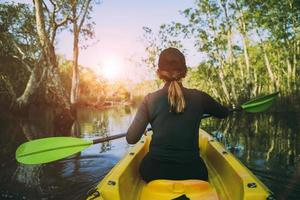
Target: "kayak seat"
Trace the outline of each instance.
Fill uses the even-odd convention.
[[[150,182],[144,186],[141,193],[140,200],[168,200],[177,199],[204,200],[214,200],[219,199],[217,194],[215,190],[208,182],[200,180],[166,180],[163,179],[159,180],[155,180]]]

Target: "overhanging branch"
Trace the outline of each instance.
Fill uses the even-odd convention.
[[[78,29],[81,30],[83,24],[85,20],[88,10],[91,0],[86,0],[85,5],[84,12],[79,25]],[[81,15],[80,13],[79,17]]]
[[[23,64],[24,67],[31,73],[32,73],[32,70],[30,66],[23,60],[18,57],[19,56],[13,55],[12,57],[16,59]]]
[[[30,72],[32,72],[32,71],[31,67],[23,60],[27,57],[26,55],[19,45],[13,40],[12,41],[13,45],[21,56],[22,56],[21,58],[19,57],[20,56],[14,55],[11,57],[15,58],[22,63],[25,68]]]

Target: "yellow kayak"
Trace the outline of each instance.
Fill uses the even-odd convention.
[[[151,138],[151,134],[144,136],[135,146],[130,149],[128,153],[105,177],[94,190],[90,190],[88,199],[109,200],[189,200],[274,200],[275,198],[267,187],[239,161],[218,142],[207,133],[200,128],[199,135],[199,140],[200,154],[207,166],[209,174],[209,182],[198,180],[156,180],[146,184],[141,178],[139,174],[139,166],[143,158],[148,151]]]

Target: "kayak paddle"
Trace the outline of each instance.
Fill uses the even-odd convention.
[[[29,141],[20,145],[16,151],[16,160],[21,163],[28,164],[39,164],[46,163],[58,160],[69,156],[79,152],[94,144],[116,139],[127,136],[125,133],[115,135],[101,138],[93,140],[86,140],[81,138],[67,137],[53,137],[45,138]],[[231,111],[237,111],[244,110],[251,113],[260,112],[264,111],[270,107],[274,99],[278,96],[279,92],[276,92],[271,94],[256,98],[247,102],[243,104],[238,108]],[[202,118],[210,117],[210,115],[206,115]]]
[[[21,163],[28,164],[39,164],[46,163],[61,159],[69,156],[79,152],[85,149],[94,144],[101,143],[107,141],[117,139],[126,136],[126,133],[124,133],[115,135],[101,138],[93,140],[86,140],[81,138],[69,137],[53,137],[38,139],[26,142],[19,146],[16,152],[16,160]]]
[[[247,112],[253,113],[262,112],[266,110],[270,107],[277,96],[278,96],[279,92],[274,92],[274,93],[267,95],[255,98],[255,99],[248,101],[245,103],[241,105],[241,109],[246,111]]]

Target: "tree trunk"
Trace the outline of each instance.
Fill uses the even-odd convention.
[[[288,92],[289,94],[291,91],[292,77],[292,68],[291,63],[289,59],[290,58],[286,58],[287,70],[287,78]]]
[[[297,48],[299,48],[299,39],[297,39],[298,35],[299,23],[299,18],[298,20],[297,15],[293,15],[292,18],[292,25],[293,39],[291,40],[292,42],[291,49],[293,49],[292,53],[293,53],[292,57],[293,61],[292,72],[292,80],[294,84],[294,88],[296,91],[297,85],[295,84],[296,80],[296,76],[297,60]],[[289,0],[289,6],[291,10],[292,10],[296,9],[294,7],[293,1]]]
[[[209,86],[209,87],[212,91],[213,94],[215,98],[220,99],[221,99],[219,94],[215,88],[215,83],[214,85],[209,77],[208,76],[208,80],[207,81],[209,82],[207,82]]]
[[[221,82],[221,86],[222,88],[226,98],[226,102],[229,103],[230,103],[230,95],[227,88],[224,78],[224,75],[223,70],[221,67],[218,71],[218,75],[220,79]]]
[[[260,47],[264,56],[264,59],[265,65],[267,69],[269,75],[270,81],[271,79],[272,86],[271,90],[276,89],[278,84],[277,83],[276,77],[275,76],[272,70],[272,68],[270,64],[268,56],[266,51],[262,40],[258,30],[256,30],[256,32],[258,36],[260,39],[261,44]]]
[[[230,80],[232,95],[235,105],[236,104],[238,103],[238,98],[236,92],[236,86],[234,85],[236,85],[234,81],[237,79],[234,78],[230,79]]]
[[[18,108],[18,109],[22,110],[27,107],[30,103],[30,97],[35,93],[37,89],[40,85],[41,67],[40,63],[37,63],[31,73],[29,80],[23,93],[20,97],[18,97],[16,101]],[[42,47],[44,47],[47,42],[46,40],[46,36],[44,18],[42,8],[42,2],[39,0],[35,0],[34,2],[35,10],[36,22],[37,26],[37,30],[40,42]]]
[[[232,33],[232,26],[230,20],[230,18],[228,16],[228,11],[226,6],[226,2],[225,2],[221,0],[220,3],[224,11],[227,25],[228,26],[227,35],[227,45],[228,49],[227,54],[227,62],[231,65],[232,65],[234,56],[233,54],[232,45],[232,39],[231,41]]]
[[[43,78],[43,75],[45,71],[43,71],[43,73],[40,72],[41,70],[39,65],[37,64],[34,68],[31,73],[25,89],[23,93],[20,97],[17,98],[17,105],[19,109],[22,109],[26,107],[30,104],[30,97],[36,92],[40,85]],[[43,70],[45,70],[44,68]]]
[[[65,89],[62,86],[62,85],[58,70],[58,66],[54,47],[49,38],[45,28],[45,18],[43,13],[42,0],[34,0],[35,9],[36,22],[37,28],[37,32],[39,39],[43,56],[45,60],[47,69],[46,70],[46,75],[44,83],[44,87],[42,93],[44,97],[46,102],[55,105],[59,105],[59,110],[56,114],[58,118],[57,117],[57,121],[63,123],[62,117],[66,120],[70,120],[73,118],[70,109],[70,104],[66,95]]]
[[[77,13],[77,6],[78,1],[74,1],[72,5],[72,13],[73,33],[73,56],[72,77],[72,84],[70,96],[70,100],[73,114],[76,118],[77,107],[76,106],[78,102],[79,84],[79,70],[78,66],[79,48],[78,46],[79,42],[79,38],[81,30],[88,12],[90,3],[91,3],[91,0],[87,0],[83,1],[83,8],[82,6],[83,13]]]
[[[277,83],[276,78],[272,70],[272,68],[270,64],[268,56],[263,46],[263,43],[261,47],[263,52],[264,57],[265,65],[267,69],[269,76],[270,79],[272,83],[274,89],[278,88],[277,87]]]
[[[235,1],[235,3],[237,7],[238,13],[239,11],[240,17],[238,19],[238,23],[241,31],[243,46],[245,61],[247,72],[247,77],[249,81],[250,79],[250,64],[248,50],[247,36],[246,33],[247,33],[246,28],[246,24],[245,22],[243,13],[237,1]]]
[[[243,67],[240,60],[238,59],[237,58],[237,63],[240,70],[241,79],[244,80],[245,76],[244,75]]]
[[[240,15],[241,16],[237,19],[242,37],[243,49],[245,62],[246,68],[246,78],[245,82],[247,86],[248,87],[252,87],[251,84],[250,64],[250,60],[248,50],[248,40],[246,27],[246,23],[245,21],[243,12],[240,7],[237,1],[238,0],[235,0],[235,3],[238,11]],[[251,97],[251,90],[252,89],[248,88],[249,89],[249,97]]]
[[[293,44],[293,63],[292,76],[293,82],[296,82],[296,76],[297,60],[297,42],[296,40]]]
[[[227,46],[228,46],[227,58],[227,62],[231,65],[233,64],[233,59],[234,59],[232,47],[231,35],[232,35],[231,29],[231,25],[227,33],[227,41],[228,39],[227,43],[228,42]]]
[[[256,72],[256,71],[255,67],[253,73],[254,78],[254,82],[252,82],[253,86],[252,87],[252,91],[251,91],[253,95],[253,96],[257,96],[258,92],[257,94],[258,88],[258,76]]]
[[[245,37],[247,36],[243,35],[242,38],[243,45],[244,47],[243,49],[244,53],[245,61],[247,72],[247,79],[250,80],[250,63],[249,59],[248,50],[246,39]]]
[[[72,106],[76,106],[76,104],[78,100],[78,95],[79,77],[78,60],[79,51],[78,51],[79,33],[78,35],[77,25],[75,22],[73,26],[74,34],[73,51],[73,58],[72,75],[72,84],[70,97],[70,101]]]

